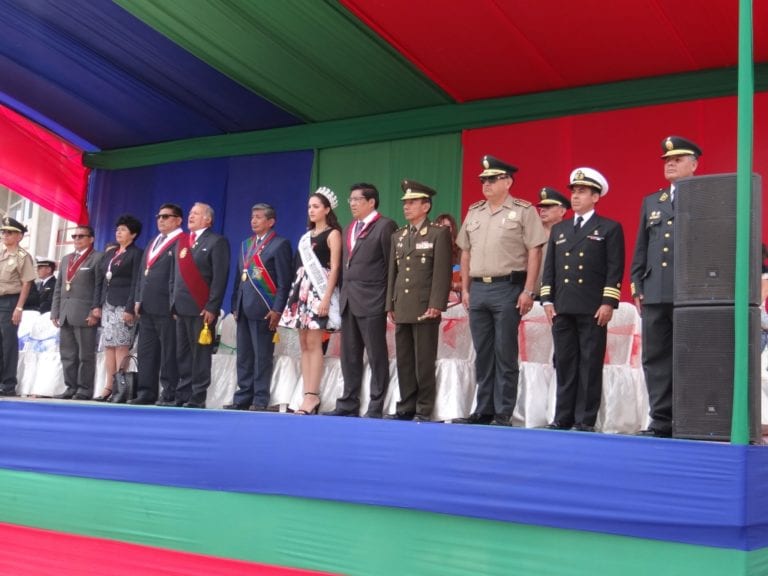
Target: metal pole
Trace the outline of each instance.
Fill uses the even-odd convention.
[[[749,319],[748,314],[750,266],[755,264],[749,262],[751,183],[753,147],[753,112],[754,82],[752,52],[752,0],[739,0],[738,80],[737,173],[735,287],[735,334],[734,387],[731,438],[733,444],[746,445],[749,441],[749,406],[748,382],[749,378],[748,357]]]

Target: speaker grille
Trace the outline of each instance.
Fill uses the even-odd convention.
[[[734,352],[734,308],[730,306],[699,306],[674,309],[673,360],[673,436],[681,438],[720,440],[730,440],[732,416]],[[750,438],[754,442],[761,440],[761,391],[759,343],[760,339],[760,309],[755,307],[749,307],[749,335],[748,358]]]
[[[699,305],[734,305],[736,233],[736,174],[720,174],[683,179],[677,182],[675,197],[676,207],[674,253],[674,304],[678,306]],[[753,174],[750,219],[751,225],[750,252],[749,304],[759,305],[761,262],[761,181],[759,176]]]

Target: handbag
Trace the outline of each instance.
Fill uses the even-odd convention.
[[[128,371],[128,367],[131,359],[136,366],[137,360],[136,356],[131,355],[127,355],[120,364],[118,371],[114,374],[112,382],[113,397],[110,399],[114,403],[124,403],[136,397],[136,389],[137,371]]]

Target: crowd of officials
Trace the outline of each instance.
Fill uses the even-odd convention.
[[[622,225],[596,211],[610,187],[606,177],[592,167],[578,167],[571,172],[566,195],[551,187],[542,188],[536,205],[510,194],[518,167],[488,155],[483,158],[479,178],[484,199],[471,205],[460,228],[448,213],[429,220],[436,189],[411,179],[401,181],[404,227],[379,212],[379,191],[370,183],[353,183],[347,199],[353,220],[342,229],[335,213],[339,199],[330,188],[321,187],[308,198],[308,228],[295,249],[276,230],[277,214],[272,206],[258,202],[251,210],[251,235],[242,241],[231,264],[229,239],[213,232],[214,210],[198,202],[188,211],[185,233],[183,208],[170,202],[159,207],[155,233],[143,250],[135,246],[143,224],[129,214],[116,221],[115,242],[103,253],[94,250],[94,229],[79,225],[71,235],[75,249],[58,264],[45,259],[37,262],[18,245],[27,228],[10,217],[3,218],[0,257],[0,332],[2,355],[1,396],[16,395],[17,329],[23,308],[47,312],[60,331],[60,350],[65,388],[59,399],[119,401],[112,382],[138,336],[138,374],[133,404],[203,408],[211,380],[212,338],[232,268],[235,279],[231,307],[237,326],[237,391],[225,409],[259,411],[273,410],[269,400],[277,326],[299,331],[304,397],[295,415],[318,414],[325,345],[330,332],[340,330],[343,393],[327,416],[359,416],[365,353],[372,374],[366,417],[429,422],[436,401],[435,370],[441,315],[450,304],[466,306],[476,357],[476,407],[464,423],[512,426],[518,387],[518,330],[521,319],[540,299],[552,328],[557,389],[555,419],[546,428],[593,432],[600,404],[607,326],[620,299],[625,264]],[[664,174],[670,185],[644,198],[631,269],[632,295],[643,322],[643,363],[650,400],[650,426],[642,435],[670,436],[672,420],[672,273],[675,181],[694,175],[702,151],[692,141],[672,135],[661,142]],[[386,321],[393,321],[400,398],[394,415],[382,414],[389,378]],[[106,382],[101,395],[93,399],[98,326],[106,357]]]

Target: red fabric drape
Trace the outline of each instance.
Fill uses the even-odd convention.
[[[121,576],[241,576],[308,576],[328,573],[262,564],[163,549],[123,542],[75,535],[0,523],[0,536],[4,545],[0,549],[0,574],[17,576],[94,576],[98,575]]]
[[[736,172],[736,97],[719,98],[580,115],[465,131],[463,137],[462,219],[470,204],[482,199],[478,175],[482,170],[480,162],[484,154],[490,154],[520,167],[511,190],[513,196],[535,202],[543,185],[553,187],[567,195],[570,170],[580,166],[590,166],[605,174],[610,186],[609,193],[599,201],[597,209],[602,215],[622,222],[627,250],[623,299],[629,299],[629,270],[635,243],[641,202],[644,196],[668,185],[664,178],[660,144],[663,138],[671,134],[685,136],[697,142],[703,150],[696,175]],[[768,183],[768,92],[755,95],[754,146],[754,172],[762,175],[764,191]],[[763,222],[768,222],[768,202],[763,200]],[[570,210],[565,217],[573,217]]]
[[[82,151],[6,107],[0,106],[0,183],[62,217],[77,223],[88,223],[86,200],[87,179],[89,170],[82,165]]]

